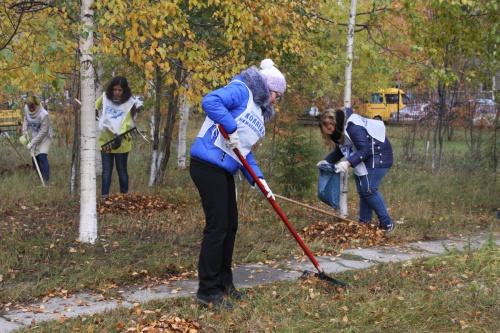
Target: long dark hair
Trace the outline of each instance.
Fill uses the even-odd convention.
[[[128,84],[128,82],[126,78],[122,76],[116,76],[111,79],[111,80],[108,85],[105,93],[107,98],[115,103],[119,105],[124,103],[129,100],[132,96],[131,90]],[[114,98],[113,91],[113,87],[117,86],[118,85],[123,89],[123,93],[119,101],[115,101]]]

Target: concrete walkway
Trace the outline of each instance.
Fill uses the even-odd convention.
[[[95,293],[81,293],[71,294],[66,297],[55,297],[25,305],[22,307],[4,308],[4,313],[0,318],[0,332],[5,333],[40,322],[91,314],[119,307],[132,307],[135,302],[139,303],[161,298],[184,297],[193,297],[197,289],[197,280],[189,279],[184,279],[164,284],[154,284],[138,286],[126,286],[118,288],[119,298],[108,297]],[[363,269],[381,263],[406,261],[422,257],[436,256],[444,253],[448,250],[456,249],[462,251],[470,249],[475,250],[485,243],[491,234],[479,234],[472,237],[455,237],[444,240],[409,243],[403,246],[379,246],[370,248],[345,250],[343,254],[349,254],[350,260],[338,257],[319,256],[315,258],[328,275],[334,278],[336,273],[348,270]],[[239,289],[283,280],[299,279],[304,270],[317,271],[306,256],[298,260],[294,259],[286,261],[288,269],[280,269],[258,264],[251,264],[234,268],[234,282]],[[500,246],[500,236],[494,236],[495,243]]]

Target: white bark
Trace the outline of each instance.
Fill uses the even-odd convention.
[[[151,162],[151,166],[150,179],[148,185],[150,187],[152,187],[154,183],[154,180],[156,176],[157,170],[157,163],[158,157],[157,150],[153,150],[152,153]]]
[[[95,90],[93,59],[92,53],[90,49],[93,45],[93,11],[90,7],[94,0],[81,0],[81,10],[82,34],[79,45],[81,55],[80,60],[81,92],[81,164],[81,171],[80,216],[79,237],[83,242],[94,243],[97,237],[97,222],[96,189],[95,154],[96,145],[95,114],[94,110]]]
[[[76,191],[76,181],[77,173],[76,166],[77,165],[73,164],[70,170],[70,193],[72,194],[72,198],[75,193]]]
[[[154,116],[155,115],[151,116],[150,121],[150,140],[153,141],[154,139],[154,132],[155,128],[154,121]]]
[[[189,113],[189,105],[187,101],[186,95],[184,94],[181,99],[181,103],[180,112],[181,116],[179,125],[178,144],[178,167],[182,169],[186,169],[186,138],[187,128]]]
[[[156,177],[157,173],[160,168],[161,162],[164,155],[161,151],[159,155],[157,150],[153,150],[152,155],[151,165],[151,169],[150,178],[148,186],[152,187],[153,185],[154,187],[154,181]]]
[[[354,38],[355,24],[356,12],[357,0],[351,0],[351,4],[350,8],[349,19],[347,34],[347,62],[345,70],[345,82],[346,80],[344,95],[344,107],[346,108],[351,107],[351,100],[352,68],[353,50]],[[341,179],[341,190],[339,204],[339,215],[343,217],[347,217],[348,213],[347,201],[348,185],[348,172],[342,174],[343,175]]]

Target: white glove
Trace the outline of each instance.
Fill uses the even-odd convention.
[[[267,183],[264,179],[260,178],[259,179],[267,193],[267,198],[268,198],[272,197],[274,201],[275,200],[275,196],[274,195],[267,184]],[[254,186],[255,189],[263,195],[265,196],[260,189],[257,183],[257,181]]]
[[[27,149],[30,150],[33,148],[33,144],[31,142],[27,144]]]
[[[241,153],[241,147],[239,143],[239,137],[237,132],[236,129],[233,133],[229,134],[228,135],[229,139],[224,139],[227,147],[228,147],[231,149],[237,148]]]
[[[345,172],[343,173],[348,172],[349,166],[349,162],[348,161],[344,161],[337,163],[335,166],[335,172],[338,173]]]
[[[329,162],[325,160],[321,160],[321,161],[317,163],[317,167],[321,167],[319,166],[330,164]]]

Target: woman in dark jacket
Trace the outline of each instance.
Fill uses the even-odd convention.
[[[371,223],[373,210],[379,219],[379,227],[391,233],[394,229],[394,225],[388,211],[383,197],[378,190],[383,178],[393,164],[393,152],[391,144],[385,134],[385,126],[382,121],[367,119],[354,113],[351,108],[347,108],[345,114],[343,110],[328,109],[319,116],[320,130],[326,145],[330,147],[334,146],[333,151],[323,160],[317,164],[335,164],[336,173],[347,172],[350,166],[354,168],[355,179],[360,201],[360,212],[359,221],[365,223]],[[344,156],[346,160],[339,162]]]

